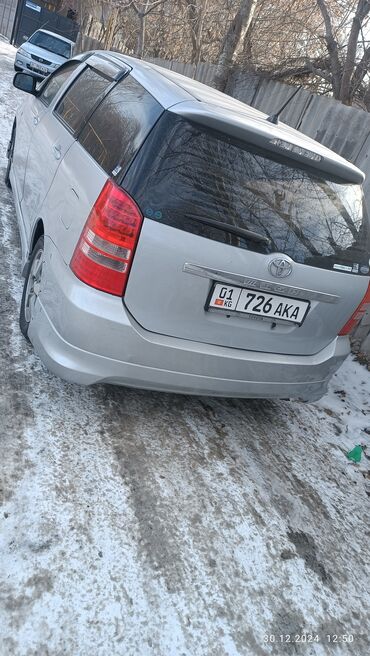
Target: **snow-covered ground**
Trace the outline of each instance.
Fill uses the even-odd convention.
[[[360,466],[350,462],[344,454],[357,444],[368,445],[370,374],[365,368],[349,359],[334,378],[328,396],[314,406],[286,402],[240,401],[182,397],[110,387],[82,388],[65,383],[48,373],[21,336],[17,325],[21,288],[19,242],[11,193],[4,187],[5,155],[14,109],[21,98],[11,85],[14,50],[0,40],[0,407],[1,411],[0,558],[0,655],[7,656],[204,656],[284,654],[367,656],[370,652],[369,555],[368,504],[369,462],[365,450]],[[312,634],[312,642],[295,641],[303,634]]]

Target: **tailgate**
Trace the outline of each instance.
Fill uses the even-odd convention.
[[[334,179],[326,172],[310,168],[310,152],[303,149],[300,163],[234,136],[219,133],[165,112],[155,126],[121,184],[135,200],[145,217],[124,300],[128,309],[139,324],[148,330],[170,336],[234,348],[282,354],[310,355],[319,352],[335,338],[364,296],[368,283],[370,236],[369,220],[363,209],[363,195],[360,185]],[[228,284],[226,288],[213,288],[216,282]]]
[[[145,219],[124,298],[125,305],[136,321],[144,328],[153,332],[184,339],[241,349],[292,355],[307,355],[317,353],[332,341],[363,297],[367,286],[367,278],[318,269],[293,262],[291,275],[282,282],[270,273],[269,263],[279,257],[276,253],[267,255],[249,251],[205,238],[149,219]],[[267,317],[206,309],[216,281],[253,291],[257,289],[269,298],[276,295],[289,300],[293,308],[297,300],[307,302],[307,311],[301,324]]]

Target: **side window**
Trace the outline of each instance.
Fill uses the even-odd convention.
[[[92,115],[82,131],[79,138],[80,143],[104,170],[110,175],[117,175],[126,168],[140,147],[147,135],[164,109],[155,100],[136,80],[129,76],[116,85],[104,99]]]
[[[82,63],[79,61],[74,61],[58,70],[48,79],[46,83],[42,88],[39,98],[45,105],[49,106],[54,99],[57,94],[62,86],[66,81],[69,77],[76,69]]]
[[[106,90],[112,84],[112,80],[108,79],[93,69],[87,68],[76,79],[59,102],[56,108],[56,114],[66,125],[72,133],[76,133],[82,125],[84,121],[93,109],[99,99]]]

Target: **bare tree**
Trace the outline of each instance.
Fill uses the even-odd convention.
[[[222,43],[217,66],[215,85],[219,90],[224,91],[226,86],[228,73],[235,60],[235,57],[241,45],[245,39],[251,24],[258,0],[241,0],[240,5],[226,33]]]
[[[365,20],[369,16],[370,10],[370,2],[367,0],[359,0],[354,17],[353,18],[348,41],[346,56],[343,64],[339,94],[339,99],[346,104],[351,104],[353,98],[353,94],[355,90],[352,83],[355,75],[358,64],[361,64],[362,71],[361,76],[368,68],[368,62],[365,64],[370,52],[370,47],[365,48],[365,50],[360,61],[356,61],[359,48],[359,36]]]
[[[229,72],[236,67],[290,83],[303,85],[316,93],[329,94],[346,104],[356,104],[370,109],[370,0],[278,0],[216,0],[68,0],[78,6],[79,21],[85,34],[100,41],[103,47],[114,47],[139,57],[156,57],[198,64],[202,61],[217,64],[216,86],[225,91]]]
[[[302,19],[306,21],[306,26],[298,27],[301,31],[301,40],[304,49],[295,46],[294,50],[264,68],[263,72],[276,79],[303,83],[307,86],[313,85],[313,91],[332,94],[337,100],[349,105],[365,97],[368,84],[367,76],[370,70],[370,43],[364,36],[370,13],[370,0],[316,0],[315,5],[305,0],[301,3]]]
[[[203,42],[203,31],[209,3],[209,0],[185,0],[188,7],[188,17],[190,25],[190,35],[192,46],[191,59],[191,63],[197,64],[200,62]]]
[[[145,41],[146,31],[146,24],[147,16],[156,8],[160,5],[164,4],[168,0],[157,0],[151,3],[150,0],[144,0],[144,2],[134,2],[133,0],[130,4],[137,16],[139,21],[139,28],[136,48],[135,53],[136,57],[142,58],[144,54]]]

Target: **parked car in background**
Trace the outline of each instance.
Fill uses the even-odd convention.
[[[16,73],[14,85],[32,95],[16,115],[8,151],[7,183],[12,185],[21,237],[25,281],[20,316],[20,327],[48,368],[65,379],[86,385],[101,382],[175,392],[235,397],[267,397],[315,400],[325,393],[329,379],[350,352],[348,336],[370,303],[369,266],[370,223],[363,208],[362,171],[297,130],[269,121],[264,114],[224,94],[174,72],[115,53],[97,52],[81,55],[64,64],[39,86],[29,74]]]
[[[26,41],[22,45],[18,50],[16,54],[14,67],[16,71],[26,71],[41,79],[46,77],[72,56],[74,43],[70,40],[58,34],[43,29],[39,29]]]

